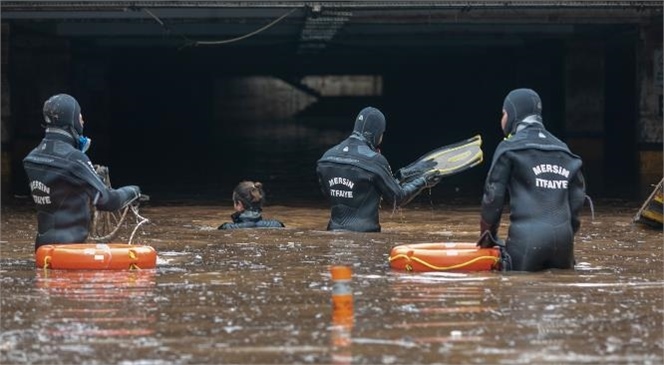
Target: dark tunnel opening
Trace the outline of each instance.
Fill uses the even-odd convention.
[[[315,174],[315,163],[325,150],[350,134],[356,113],[363,107],[371,105],[382,109],[388,120],[382,150],[396,171],[429,150],[480,134],[484,139],[485,164],[445,180],[432,194],[446,196],[479,196],[493,150],[502,137],[499,124],[503,96],[514,87],[531,87],[539,91],[544,101],[546,122],[553,133],[564,133],[560,111],[563,107],[560,47],[554,43],[528,47],[442,53],[422,59],[374,57],[374,61],[358,67],[347,59],[329,58],[307,72],[330,79],[346,77],[349,89],[354,89],[352,76],[370,75],[381,80],[382,90],[374,95],[310,96],[282,80],[306,77],[286,64],[244,65],[226,60],[231,56],[206,50],[193,55],[148,49],[144,54],[128,51],[115,51],[109,59],[110,114],[108,118],[109,145],[105,155],[90,152],[92,160],[107,161],[116,181],[136,181],[157,195],[212,199],[228,199],[232,187],[242,179],[263,181],[275,200],[321,200]],[[282,103],[300,104],[285,112],[278,110]],[[89,134],[96,135],[94,120],[89,116]],[[532,54],[527,63],[519,60],[522,53]],[[242,55],[241,60],[253,59],[261,54]],[[252,112],[253,108],[266,109],[262,112]]]

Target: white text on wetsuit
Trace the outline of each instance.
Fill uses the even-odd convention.
[[[566,178],[569,178],[569,171],[561,166],[549,164],[541,164],[533,167],[532,169],[535,175],[537,176],[543,173],[551,173],[563,176]],[[568,189],[568,180],[552,180],[540,178],[536,178],[535,183],[536,187],[551,189]]]
[[[330,196],[333,197],[349,198],[353,198],[353,192],[354,182],[346,178],[340,177],[335,177],[328,180],[330,188]],[[332,187],[337,185],[341,185],[347,187],[352,190],[332,189]]]
[[[42,192],[46,194],[50,194],[50,188],[43,183],[37,180],[30,181],[30,186],[33,193],[32,195],[33,199],[35,203],[40,205],[51,204],[50,196],[46,196],[36,195],[34,193],[36,191]]]

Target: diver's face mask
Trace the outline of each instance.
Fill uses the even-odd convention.
[[[92,141],[90,138],[83,136],[79,136],[78,139],[78,148],[84,153],[88,150],[90,146]]]
[[[80,150],[84,153],[88,150],[91,144],[92,140],[89,138],[83,135],[82,134],[83,129],[84,125],[84,120],[82,116],[83,115],[79,113],[79,121],[81,134],[77,134],[77,145]]]

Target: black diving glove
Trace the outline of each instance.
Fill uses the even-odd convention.
[[[126,202],[130,202],[140,197],[141,193],[141,191],[139,187],[135,185],[128,185],[117,189],[122,195],[123,199],[122,200]]]
[[[399,205],[402,206],[408,203],[424,189],[427,187],[427,182],[426,177],[420,176],[407,183],[402,183],[401,186],[404,192],[404,198]]]
[[[426,188],[432,188],[438,184],[442,179],[442,177],[443,177],[441,172],[437,170],[433,170],[430,172],[425,174],[424,177],[426,181]]]
[[[425,160],[427,161],[422,161],[411,164],[398,170],[395,176],[401,184],[408,183],[423,175],[427,172],[433,169],[437,164],[434,160]]]
[[[481,235],[477,243],[477,246],[483,248],[490,248],[496,246],[505,247],[505,242],[501,239],[494,237],[494,236],[489,230],[485,230]]]

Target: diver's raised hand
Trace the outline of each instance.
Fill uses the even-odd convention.
[[[426,188],[431,188],[435,186],[441,181],[443,176],[441,172],[437,170],[431,170],[431,171],[424,174],[424,177],[426,181]]]
[[[141,193],[140,187],[135,185],[130,185],[119,188],[118,191],[119,191],[125,196],[125,200],[132,201],[140,197]]]
[[[424,161],[420,161],[409,165],[398,170],[395,176],[401,183],[409,182],[419,177],[424,176],[425,173],[432,170],[438,164],[432,160],[426,160]]]

